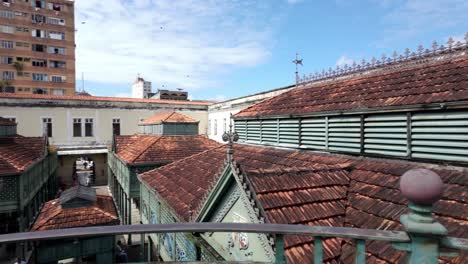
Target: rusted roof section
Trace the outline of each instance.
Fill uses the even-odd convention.
[[[31,230],[36,231],[68,228],[83,227],[106,225],[118,225],[119,221],[118,216],[111,196],[97,195],[97,199],[91,206],[75,208],[62,208],[58,198],[45,203],[36,220]]]
[[[192,118],[177,112],[166,112],[162,113],[159,113],[148,118],[139,123],[145,125],[151,124],[168,123],[198,123],[198,121]]]
[[[142,103],[166,104],[187,105],[210,105],[214,103],[210,101],[195,101],[170,100],[150,99],[127,98],[119,97],[109,97],[95,96],[73,95],[52,95],[30,94],[4,93],[0,93],[0,98],[6,98],[29,99],[56,100],[66,100],[89,101],[119,102]]]
[[[10,120],[2,117],[0,117],[0,125],[3,126],[15,126],[17,125],[16,122]]]
[[[32,165],[43,158],[47,154],[45,153],[46,147],[46,142],[45,138],[39,137],[25,137],[17,135],[15,136],[0,137],[0,175],[11,174],[19,174],[23,172]]]
[[[399,220],[400,215],[407,212],[407,202],[401,195],[398,189],[399,177],[408,170],[414,168],[428,168],[437,172],[442,178],[445,184],[445,193],[443,198],[435,204],[435,216],[447,227],[451,236],[467,238],[466,225],[468,221],[467,209],[468,168],[438,166],[412,162],[343,156],[242,145],[237,144],[234,151],[234,159],[247,179],[256,198],[265,213],[266,220],[271,223],[353,227],[388,230],[403,230]],[[198,208],[223,169],[226,155],[225,147],[220,147],[183,159],[141,175],[142,180],[157,191],[162,198],[187,222],[190,218],[190,210],[194,216]],[[313,237],[287,236],[285,241],[286,255],[290,263],[313,263]],[[324,241],[324,258],[327,263],[354,263],[354,257],[350,242],[335,238],[331,238]],[[368,242],[367,247],[368,260],[372,263],[402,263],[403,254],[392,249],[391,244],[379,242]]]
[[[219,143],[209,139],[205,136],[201,135],[177,136],[169,136],[149,135],[135,134],[137,135],[125,136],[116,136],[116,153],[121,159],[130,164],[147,163],[159,163],[163,164],[172,162],[176,160],[190,156],[215,147],[219,146]]]
[[[164,166],[139,175],[144,184],[157,191],[159,195],[163,198],[180,218],[180,220],[190,221],[190,218],[195,215],[195,209],[199,208],[204,198],[211,189],[220,173],[220,169],[224,167],[225,153],[225,146],[220,146],[169,164]]]
[[[460,58],[439,59],[434,62],[418,64],[412,67],[384,70],[365,76],[361,75],[343,80],[336,80],[321,82],[312,82],[304,87],[291,90],[280,95],[252,106],[238,113],[235,117],[248,117],[288,115],[297,115],[324,112],[378,109],[384,107],[410,106],[423,104],[452,102],[468,100],[468,59],[466,54]]]

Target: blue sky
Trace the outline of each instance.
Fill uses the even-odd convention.
[[[299,71],[306,74],[330,67],[375,56],[379,58],[385,53],[388,57],[395,50],[401,54],[406,47],[415,50],[419,44],[429,48],[433,40],[443,43],[451,36],[461,41],[468,30],[468,2],[464,0],[327,0],[166,0],[76,0],[77,89],[81,88],[81,72],[85,74],[85,89],[94,95],[130,97],[132,83],[138,73],[153,83],[153,90],[164,88],[185,88],[193,99],[223,100],[289,85],[294,83],[294,65],[292,61],[297,51],[304,60],[304,65]]]

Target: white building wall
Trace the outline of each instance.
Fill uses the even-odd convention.
[[[132,98],[140,98],[138,99],[148,98],[148,94],[152,92],[151,86],[152,86],[151,82],[145,81],[138,81],[132,85]]]
[[[287,87],[281,88],[260,93],[243,97],[238,98],[214,104],[208,107],[208,119],[207,134],[209,138],[217,141],[222,143],[222,134],[227,130],[229,130],[229,127],[231,115],[235,115],[242,110],[250,106],[290,90],[294,88],[294,86],[289,86]]]
[[[138,123],[143,120],[159,112],[165,112],[175,110],[194,119],[199,121],[199,134],[206,134],[207,118],[207,111],[200,109],[190,109],[179,106],[175,106],[158,110],[144,109],[129,109],[114,107],[101,108],[69,107],[50,107],[44,106],[38,107],[18,106],[14,107],[8,106],[0,106],[0,116],[5,117],[15,118],[18,124],[17,129],[17,133],[24,136],[33,137],[43,136],[43,129],[42,118],[52,118],[52,130],[53,136],[48,140],[51,144],[59,146],[86,146],[105,145],[110,144],[113,136],[112,125],[113,119],[120,119],[120,135],[129,135],[138,133]],[[73,137],[73,118],[82,118],[82,137]],[[93,137],[84,137],[84,123],[86,118],[93,118]]]

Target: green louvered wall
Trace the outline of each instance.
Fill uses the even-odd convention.
[[[407,114],[403,113],[399,114],[379,115],[370,115],[364,118],[364,152],[366,153],[387,155],[394,156],[406,157],[409,152],[407,144],[408,143],[407,136]]]
[[[235,120],[235,129],[239,136],[241,142],[298,148],[348,153],[390,156],[405,158],[413,158],[461,162],[468,162],[468,110],[442,111],[420,112],[406,112],[387,114],[332,116],[297,118],[286,118],[255,120]]]
[[[412,156],[417,158],[434,159],[452,161],[459,161],[468,162],[468,111],[457,111],[459,112],[437,113],[422,113],[414,114],[411,119],[411,148]]]

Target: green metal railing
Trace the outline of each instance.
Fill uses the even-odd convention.
[[[285,263],[284,237],[288,235],[302,235],[314,237],[314,263],[323,263],[323,241],[327,238],[338,238],[352,240],[356,243],[355,263],[366,263],[366,241],[384,241],[392,244],[395,249],[408,252],[407,259],[409,264],[437,264],[439,257],[456,257],[459,251],[468,251],[468,239],[449,237],[447,229],[432,216],[432,204],[441,197],[443,184],[438,175],[431,171],[423,169],[410,170],[402,176],[400,183],[400,189],[402,193],[410,202],[410,213],[401,216],[401,222],[406,231],[397,231],[364,229],[344,227],[334,227],[278,224],[252,224],[230,223],[186,223],[135,225],[103,226],[20,233],[0,235],[0,243],[7,243],[67,239],[78,239],[88,237],[99,237],[112,235],[135,234],[168,233],[240,232],[249,233],[257,233],[275,235],[275,263]]]

